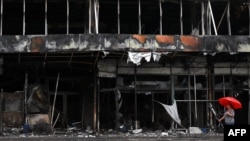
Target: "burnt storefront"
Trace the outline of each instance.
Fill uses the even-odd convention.
[[[192,128],[197,128],[202,133],[215,132],[219,123],[216,119],[223,114],[224,108],[217,102],[220,97],[231,96],[239,100],[242,104],[242,109],[236,110],[236,124],[244,125],[250,123],[249,115],[250,57],[249,16],[249,2],[245,0],[236,1],[224,0],[179,0],[175,1],[171,0],[129,0],[125,1],[119,0],[37,0],[33,1],[1,0],[1,21],[0,52],[1,104],[0,125],[2,135],[29,133],[44,134],[66,134],[84,131],[90,134],[97,133],[102,134],[131,132],[135,134],[145,131],[158,131],[170,134],[176,132],[186,134],[191,133]],[[19,12],[14,15],[13,8]]]

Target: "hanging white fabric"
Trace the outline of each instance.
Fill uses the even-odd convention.
[[[144,58],[147,62],[150,62],[151,58],[153,58],[153,61],[158,62],[160,60],[161,54],[162,53],[152,52],[128,52],[128,57],[127,62],[132,62],[137,65],[140,65],[141,64],[141,60]]]
[[[167,105],[155,100],[156,102],[162,105],[172,119],[178,124],[182,127],[183,127],[181,123],[181,121],[179,117],[177,106],[176,101],[174,100],[172,105]]]

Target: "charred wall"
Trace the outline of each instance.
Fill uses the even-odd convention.
[[[1,124],[3,124],[8,127],[19,127],[23,125],[24,117],[24,105],[23,101],[24,97],[24,92],[22,91],[18,92],[9,93],[5,92],[1,92],[1,107],[0,105],[1,109]],[[0,126],[3,127],[2,125]]]

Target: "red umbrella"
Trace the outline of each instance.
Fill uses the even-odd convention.
[[[242,106],[241,102],[234,98],[235,97],[231,97],[227,96],[229,97],[223,97],[218,99],[219,103],[220,104],[225,107],[230,104],[231,105],[233,109],[238,109],[242,108]]]

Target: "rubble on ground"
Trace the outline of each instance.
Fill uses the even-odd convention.
[[[80,128],[74,127],[69,127],[65,129],[54,129],[53,132],[31,131],[27,133],[23,132],[23,128],[22,127],[18,128],[4,127],[2,134],[1,132],[1,137],[61,137],[71,137],[88,138],[109,137],[190,137],[217,136],[223,136],[223,134],[211,130],[208,132],[202,132],[206,130],[202,130],[197,128],[189,128],[189,130],[183,130],[177,129],[179,130],[161,130],[141,129],[143,128],[137,129],[133,129],[125,131],[116,131],[112,129],[102,129],[98,132],[96,132],[89,128],[84,129],[86,130],[81,130]],[[194,132],[193,130],[199,131],[200,132]],[[189,133],[189,131],[190,130],[193,133]],[[39,128],[42,129],[46,129],[44,128]]]

